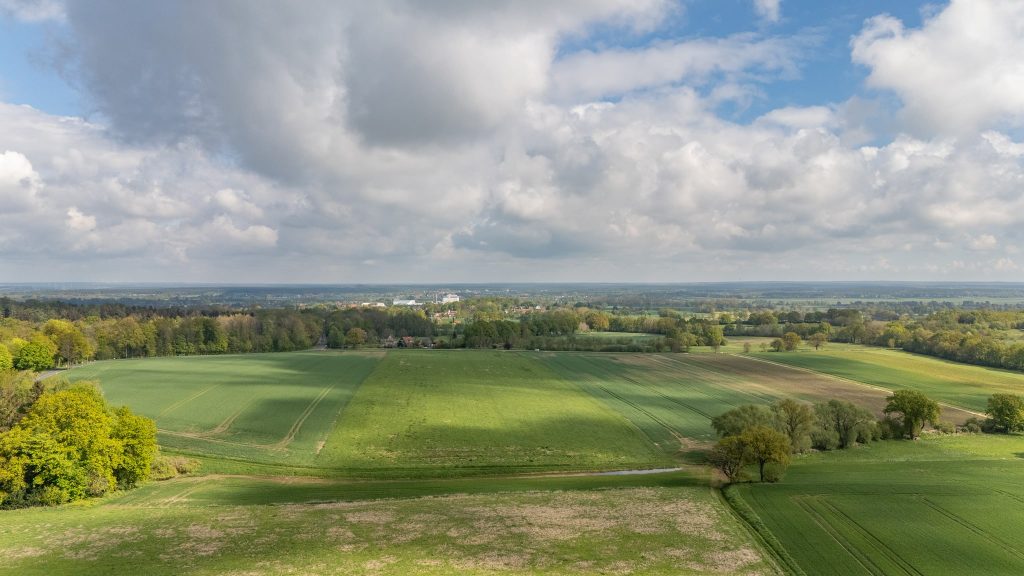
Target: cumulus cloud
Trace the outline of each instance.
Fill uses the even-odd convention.
[[[960,115],[949,130],[908,132],[879,140],[868,127],[877,111],[865,100],[778,107],[749,122],[725,119],[716,111],[722,101],[747,97],[769,80],[797,76],[809,40],[750,34],[668,41],[637,48],[602,46],[562,51],[564,43],[586,37],[594,24],[631,34],[651,31],[673,8],[666,2],[589,1],[320,3],[299,11],[283,5],[241,2],[149,4],[101,1],[67,8],[67,40],[83,87],[97,113],[94,122],[53,116],[24,106],[0,105],[0,200],[12,208],[0,212],[0,269],[7,277],[33,272],[17,261],[53,261],[55,270],[89,279],[278,281],[555,280],[651,280],[820,277],[955,277],[964,261],[1000,278],[1014,274],[1011,256],[1024,242],[1024,145],[1015,133],[980,121],[1012,114],[1006,105],[996,116]],[[871,21],[853,43],[854,58],[872,68],[872,85],[896,91],[909,115],[928,108],[919,81],[898,82],[890,58],[948,18],[942,11],[917,31],[906,31],[891,18]],[[971,123],[986,130],[953,130]]]
[[[869,86],[895,92],[902,102],[909,128],[922,135],[946,134],[965,135],[981,129],[1003,125],[1020,126],[1024,120],[1024,68],[1019,57],[1024,50],[1024,3],[998,0],[953,0],[947,7],[928,18],[920,29],[907,29],[901,21],[889,15],[880,15],[867,21],[862,32],[851,41],[853,61],[870,68]]]
[[[8,150],[0,154],[0,203],[7,212],[14,213],[26,210],[35,204],[38,190],[41,186],[41,181],[39,175],[33,168],[31,163],[23,154]]]

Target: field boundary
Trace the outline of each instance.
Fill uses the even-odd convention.
[[[893,394],[894,390],[848,378],[802,367],[790,365],[744,354],[731,354],[731,355],[790,369],[822,376],[826,378],[858,385],[864,387]],[[979,412],[960,406],[940,401],[936,402],[941,406],[956,410],[980,417],[987,417],[986,414]]]

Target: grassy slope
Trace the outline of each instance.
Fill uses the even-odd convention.
[[[309,493],[271,480],[229,479],[226,484],[194,479],[172,481],[104,500],[95,506],[5,512],[0,529],[0,574],[30,575],[135,573],[144,574],[398,574],[587,573],[696,574],[705,573],[766,574],[775,572],[750,545],[749,537],[708,488],[677,474],[642,480],[662,488],[635,488],[638,478],[540,478],[522,484],[501,478],[429,482],[417,489],[442,495],[465,486],[478,494],[452,494],[413,499],[363,500],[318,504],[280,504],[294,498],[305,501]],[[378,482],[372,490],[357,489],[357,496],[393,492]],[[505,492],[509,486],[545,491]],[[279,503],[275,505],[242,505],[238,502]]]
[[[251,462],[297,465],[311,465],[314,459],[318,443],[326,437],[339,413],[363,380],[374,369],[380,353],[300,352],[294,353],[107,361],[90,364],[66,373],[71,380],[98,379],[107,398],[114,405],[126,404],[137,412],[155,419],[160,429],[160,444],[166,448],[192,454],[229,457]]]
[[[803,350],[798,352],[758,354],[757,356],[773,361],[830,374],[890,389],[910,388],[918,390],[937,400],[976,411],[984,411],[988,396],[996,392],[1024,394],[1024,374],[963,364],[892,350],[861,347],[844,347],[817,351]]]
[[[794,463],[783,482],[776,485],[740,485],[730,488],[754,509],[764,524],[807,574],[962,574],[966,573],[1017,574],[1024,572],[1024,519],[1019,512],[1024,501],[1024,437],[959,436],[931,438],[917,442],[885,442],[851,450],[807,456]]]
[[[440,351],[391,352],[366,381],[346,409],[317,460],[318,465],[370,476],[433,475],[457,475],[471,473],[503,473],[513,470],[606,469],[654,466],[665,463],[644,436],[625,419],[527,355],[503,352]]]

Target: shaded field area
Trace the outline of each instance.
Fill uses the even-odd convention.
[[[549,478],[547,491],[439,495],[426,498],[245,506],[211,501],[191,493],[172,500],[164,497],[197,481],[183,478],[134,498],[111,498],[96,507],[14,511],[5,513],[0,529],[0,574],[34,575],[135,573],[156,575],[169,574],[492,574],[497,573],[777,574],[715,493],[705,486],[635,487],[610,485],[600,489],[579,489]],[[266,479],[248,490],[280,495]],[[477,486],[487,486],[488,479],[478,479]]]
[[[809,574],[1019,574],[1024,572],[1024,476],[1024,437],[961,436],[941,437],[915,442],[885,442],[845,451],[812,455],[796,462],[779,485],[745,484],[726,489],[754,511],[763,533],[770,534],[797,567],[791,571]]]
[[[106,361],[95,363],[66,372],[70,380],[99,380],[107,399],[114,405],[126,405],[157,422],[160,446],[185,453],[233,458],[253,462],[311,465],[320,446],[332,428],[339,414],[367,375],[373,370],[382,353],[308,352]]]
[[[743,404],[768,404],[786,396],[812,402],[837,398],[853,402],[881,414],[888,392],[872,387],[749,357],[726,354],[632,354],[569,353],[536,355],[566,380],[570,380],[626,417],[667,455],[673,455],[699,444],[706,444],[717,438],[709,423],[712,417]]]
[[[349,474],[370,476],[494,474],[519,471],[651,468],[668,463],[638,430],[619,414],[529,356],[510,352],[405,351],[389,353],[352,399],[316,461],[319,466],[346,470]]]
[[[893,350],[863,347],[843,347],[836,349],[760,354],[756,357],[776,362],[829,374],[893,390],[905,388],[918,390],[936,400],[977,412],[985,411],[988,397],[994,393],[1024,394],[1024,374],[1015,372],[969,365]]]

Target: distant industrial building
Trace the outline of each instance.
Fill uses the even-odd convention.
[[[458,295],[449,293],[442,297],[441,302],[443,304],[456,303],[460,301],[460,296]]]
[[[393,301],[393,306],[419,306],[420,304],[414,299],[407,300],[401,299],[397,299]]]

